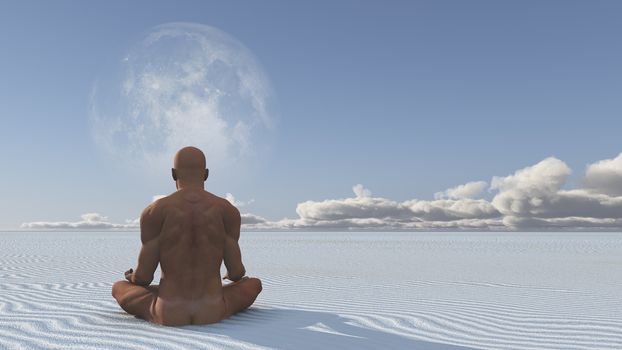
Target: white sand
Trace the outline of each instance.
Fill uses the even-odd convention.
[[[548,233],[458,234],[436,233],[243,233],[242,248],[248,272],[264,280],[264,291],[251,309],[217,325],[171,328],[150,324],[124,313],[110,296],[111,284],[122,277],[122,272],[134,265],[139,246],[138,233],[102,232],[5,232],[0,234],[0,349],[193,349],[197,348],[372,349],[622,349],[622,234]]]

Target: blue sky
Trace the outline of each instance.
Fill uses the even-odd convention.
[[[177,2],[33,2],[26,1],[0,4],[0,77],[0,106],[1,110],[0,147],[3,173],[0,185],[0,229],[14,229],[30,221],[74,221],[85,213],[99,213],[115,223],[136,217],[153,196],[175,190],[167,168],[148,177],[122,171],[103,156],[93,140],[88,119],[89,97],[94,83],[110,63],[119,60],[151,27],[170,22],[192,22],[213,26],[235,37],[253,53],[269,78],[279,104],[278,125],[271,153],[249,171],[232,177],[213,168],[205,189],[222,196],[229,192],[242,201],[253,201],[240,210],[271,220],[297,217],[298,203],[352,197],[352,186],[361,183],[376,196],[401,203],[413,199],[432,200],[437,192],[472,181],[491,182],[492,176],[507,176],[552,156],[572,169],[562,187],[574,189],[589,164],[616,157],[622,150],[621,131],[622,91],[622,3],[615,1],[389,1],[293,2],[287,1]],[[545,163],[566,175],[561,164]],[[494,194],[481,194],[490,201]]]

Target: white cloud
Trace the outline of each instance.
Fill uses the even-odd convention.
[[[248,213],[242,213],[241,216],[241,221],[242,225],[255,225],[264,224],[268,223],[268,220],[260,216]]]
[[[584,187],[592,192],[604,194],[611,196],[622,196],[622,152],[616,158],[604,160],[588,165],[583,182]]]
[[[484,181],[477,181],[473,182],[469,182],[465,184],[450,188],[442,192],[435,193],[435,199],[442,199],[446,198],[455,199],[476,198],[481,195],[483,191],[487,188],[488,184]]]
[[[547,205],[555,196],[559,192],[571,170],[565,163],[558,159],[550,157],[536,164],[517,171],[512,175],[504,177],[493,177],[491,184],[491,189],[500,191],[492,200],[493,205],[504,215],[513,215],[518,216],[533,215],[547,209]]]
[[[505,176],[494,176],[491,181],[490,190],[495,194],[491,201],[471,198],[480,195],[487,185],[485,181],[471,182],[437,193],[435,200],[423,200],[413,199],[400,202],[372,195],[371,191],[360,184],[353,186],[353,197],[300,202],[296,208],[297,218],[285,218],[273,221],[251,213],[241,213],[243,230],[290,230],[294,229],[311,230],[618,230],[622,229],[622,193],[619,188],[622,154],[616,158],[588,164],[582,185],[573,189],[563,189],[572,170],[562,160],[550,157]],[[108,223],[107,218],[95,213],[83,214],[81,222],[40,222],[24,223],[21,228],[34,229],[80,229],[84,228],[115,229],[138,228],[138,220],[129,220],[124,224]],[[227,193],[225,198],[235,205],[246,204],[236,200],[232,194]]]
[[[419,200],[410,200],[403,203],[407,205],[417,218],[427,221],[449,221],[465,219],[487,219],[499,217],[500,213],[487,201],[481,199],[477,200],[471,199],[461,199],[457,200],[435,200],[431,201]]]
[[[137,220],[127,220],[125,224],[117,224],[106,221],[108,218],[97,213],[87,213],[80,216],[82,220],[71,222],[64,221],[56,222],[49,222],[43,221],[23,223],[21,226],[22,229],[43,229],[60,230],[83,229],[137,229],[139,224]]]
[[[500,192],[493,198],[492,203],[504,216],[504,225],[514,229],[526,229],[597,228],[622,228],[619,224],[622,217],[622,198],[601,193],[592,189],[580,188],[569,190],[561,189],[572,171],[562,160],[550,157],[532,166],[516,171],[513,175],[493,178],[491,188]],[[589,172],[592,166],[588,166]]]
[[[371,197],[371,191],[365,188],[364,187],[362,184],[358,184],[354,186],[353,187],[353,191],[355,194],[357,198],[366,198]]]
[[[402,202],[371,196],[371,192],[359,184],[354,187],[355,198],[301,202],[297,208],[298,219],[284,219],[272,222],[264,219],[260,225],[248,225],[247,229],[320,229],[379,230],[386,229],[409,230],[609,230],[622,229],[622,154],[616,158],[588,165],[583,187],[567,190],[563,189],[571,170],[562,160],[550,157],[507,176],[494,176],[491,181],[490,190],[497,193],[491,201],[472,198],[479,196],[486,188],[487,183],[483,181],[471,182],[436,193],[433,201],[415,199]]]
[[[245,224],[244,229],[273,229],[277,230],[292,229],[368,230],[380,230],[384,229],[399,230],[452,229],[486,229],[501,226],[500,214],[488,201],[468,199],[452,200],[447,199],[430,201],[413,200],[398,202],[380,197],[372,197],[371,191],[359,184],[352,187],[355,197],[320,201],[307,201],[298,204],[296,211],[299,217],[295,219],[284,219],[272,222],[264,219],[260,222]]]
[[[242,207],[253,203],[255,199],[251,199],[247,201],[243,201],[237,200],[236,199],[231,193],[226,193],[225,198],[228,201],[233,205],[237,207]]]
[[[369,219],[374,218],[379,219],[408,220],[412,218],[412,213],[409,208],[402,204],[382,198],[373,198],[370,191],[361,185],[357,185],[352,188],[356,198],[351,198],[339,199],[320,201],[322,202],[308,201],[298,204],[296,211],[301,219],[312,221],[321,221],[338,220],[346,218],[350,219]]]

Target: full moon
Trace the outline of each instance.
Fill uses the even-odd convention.
[[[269,149],[275,125],[274,96],[267,76],[249,49],[230,35],[214,27],[192,23],[168,23],[152,28],[122,57],[95,82],[90,101],[90,117],[94,139],[103,151],[118,161],[132,165],[170,166],[174,153],[181,147],[192,145],[200,148],[205,152],[209,166],[225,167],[238,165],[244,160],[260,156]]]

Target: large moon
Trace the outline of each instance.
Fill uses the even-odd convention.
[[[270,148],[275,122],[275,98],[266,75],[250,50],[230,35],[214,27],[192,23],[169,23],[153,27],[109,69],[105,69],[94,85],[91,97],[90,114],[93,135],[100,148],[115,159],[125,164],[143,166],[170,167],[173,155],[179,148],[190,145],[201,148],[206,154],[209,167],[239,166],[242,161],[259,157]]]

